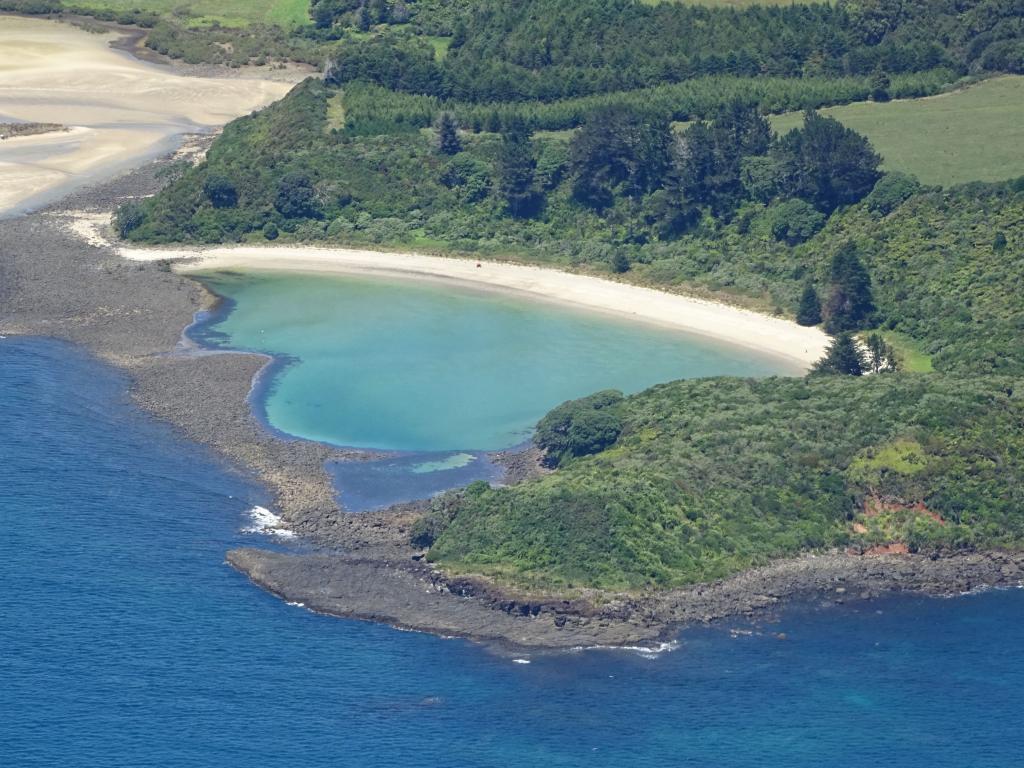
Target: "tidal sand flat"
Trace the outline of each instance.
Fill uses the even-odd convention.
[[[68,132],[24,137],[0,142],[0,215],[40,204],[59,189],[61,194],[78,185],[113,176],[174,145],[174,138],[184,133],[207,131],[282,97],[291,87],[289,83],[246,77],[227,78],[183,76],[171,68],[144,63],[109,47],[116,34],[92,34],[66,24],[45,20],[0,16],[0,120],[64,124],[72,129]]]

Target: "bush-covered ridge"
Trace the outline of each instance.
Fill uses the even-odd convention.
[[[472,487],[448,513],[453,519],[430,550],[429,559],[459,571],[481,572],[531,587],[594,586],[615,589],[673,585],[710,580],[775,558],[810,549],[903,542],[913,550],[985,546],[1024,547],[1024,491],[1019,481],[1024,470],[1024,381],[1007,378],[973,378],[884,374],[861,379],[850,377],[752,380],[714,379],[665,383],[616,404],[623,434],[608,450],[570,461],[552,475],[512,488]]]

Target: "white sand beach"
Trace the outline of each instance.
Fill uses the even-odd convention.
[[[380,252],[357,249],[279,246],[249,247],[242,246],[201,249],[121,249],[124,258],[143,261],[167,259],[186,262],[175,265],[180,272],[226,269],[262,270],[387,276],[400,278],[455,281],[481,288],[509,291],[670,327],[790,360],[804,369],[822,356],[829,339],[820,329],[800,326],[790,321],[711,301],[595,277],[568,273],[544,267],[407,253]]]
[[[75,184],[103,180],[171,146],[176,135],[209,130],[278,99],[292,87],[290,83],[251,78],[214,78],[183,76],[167,68],[141,62],[108,46],[114,35],[89,33],[70,25],[50,20],[0,16],[0,121],[54,123],[72,128],[70,132],[41,134],[0,141],[0,213],[29,205],[59,187],[62,194]]]

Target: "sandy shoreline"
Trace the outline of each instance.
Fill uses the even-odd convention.
[[[145,162],[169,149],[174,138],[182,134],[212,130],[241,115],[281,98],[292,84],[256,78],[198,77],[182,75],[177,68],[145,63],[110,47],[121,36],[117,33],[94,34],[51,20],[0,15],[0,120],[61,124],[71,128],[71,132],[20,137],[0,143],[0,214],[25,210],[67,192],[73,186],[105,179]]]
[[[724,304],[596,277],[569,273],[552,268],[411,253],[381,252],[357,249],[302,246],[243,246],[202,249],[158,249],[124,248],[119,251],[124,258],[134,261],[176,260],[179,273],[233,269],[367,275],[398,278],[453,281],[472,287],[512,292],[671,328],[790,360],[799,370],[805,370],[822,356],[829,339],[819,328],[805,328],[789,321]]]

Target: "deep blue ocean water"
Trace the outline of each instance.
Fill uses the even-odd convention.
[[[67,345],[42,340],[0,339],[0,585],[0,766],[658,766],[793,768],[828,765],[915,768],[1024,766],[1024,591],[994,592],[948,600],[904,599],[826,610],[794,607],[774,623],[734,637],[725,627],[685,632],[677,650],[652,657],[625,651],[592,651],[533,657],[530,664],[515,663],[469,643],[312,615],[257,590],[222,563],[226,548],[260,541],[243,533],[247,509],[263,500],[258,491],[129,405],[123,378]]]

